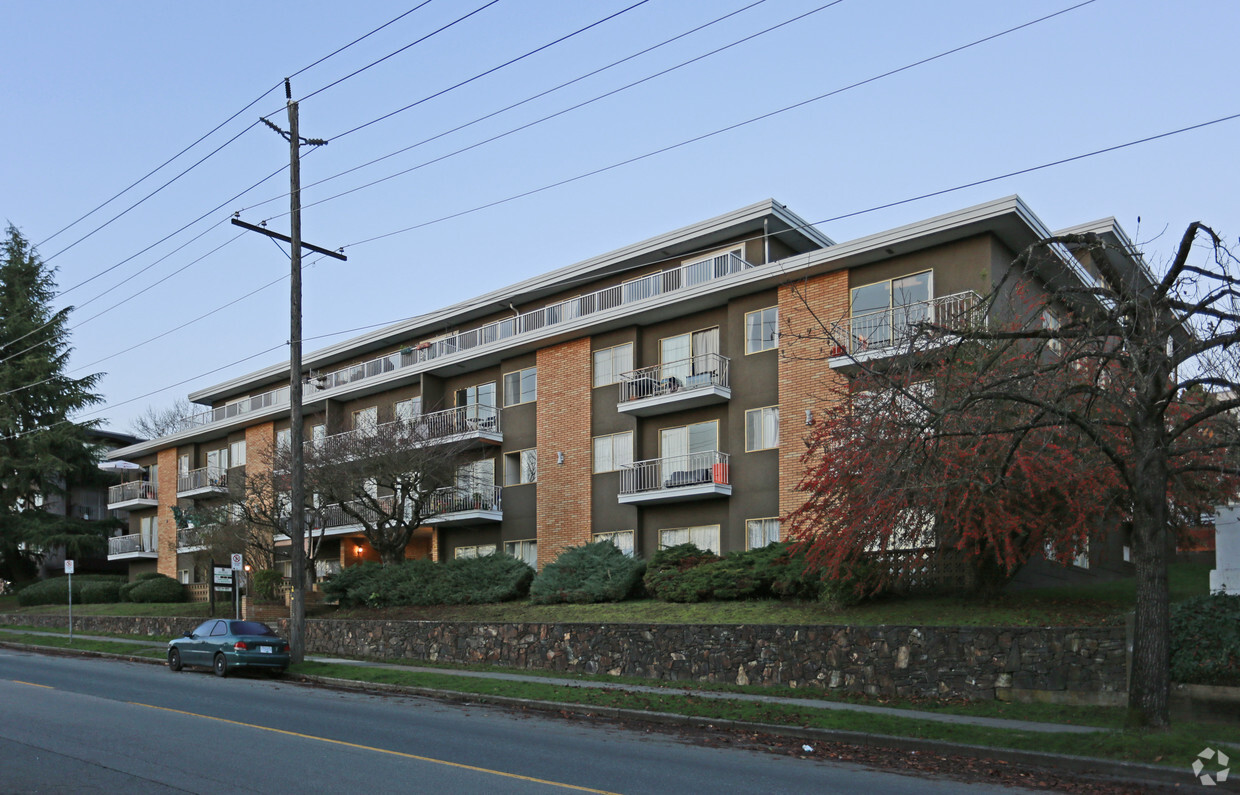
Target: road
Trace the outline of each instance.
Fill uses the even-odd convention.
[[[0,648],[0,793],[122,792],[126,793],[304,791],[327,793],[455,792],[773,793],[777,792],[980,793],[1006,790],[743,750],[699,747],[666,735],[631,731],[603,723],[527,716],[496,708],[442,703],[435,700],[338,692],[254,676],[219,678],[201,670],[171,674],[166,668],[133,663],[50,656]]]

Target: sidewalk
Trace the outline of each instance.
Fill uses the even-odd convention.
[[[1007,730],[1050,733],[1091,733],[1108,730],[1100,727],[1047,723],[1000,718],[979,717],[849,703],[808,697],[801,698],[692,689],[692,683],[687,683],[682,687],[660,687],[603,681],[583,680],[501,672],[490,672],[407,665],[316,656],[307,656],[307,661],[471,678],[548,684],[569,687],[594,688],[637,693],[672,695],[690,695],[696,698],[754,702],[833,710],[839,710]],[[165,642],[121,639],[75,633],[75,638],[103,641],[122,642],[151,647],[167,647]],[[0,633],[68,637],[63,633],[0,628]]]

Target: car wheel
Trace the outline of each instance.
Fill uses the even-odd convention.
[[[171,671],[178,672],[182,670],[183,666],[179,650],[172,648],[168,654],[168,666]]]
[[[228,667],[227,662],[223,654],[217,653],[215,656],[213,664],[214,674],[220,677],[224,677],[227,675]]]
[[[269,675],[273,677],[280,677],[284,675],[287,669],[281,668],[277,668],[275,669],[269,669]]]

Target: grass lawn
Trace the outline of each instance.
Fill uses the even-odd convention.
[[[29,645],[101,652],[163,659],[167,653],[165,648],[142,645],[138,646],[121,639],[113,641],[86,639],[78,636],[70,640],[67,631],[62,635],[54,636],[35,634],[25,634],[18,632],[0,632],[0,642],[20,643]],[[152,640],[144,637],[140,640]]]
[[[1006,593],[985,603],[968,596],[922,596],[883,599],[836,611],[821,603],[766,600],[677,604],[648,599],[611,604],[560,605],[533,605],[526,601],[480,605],[337,610],[329,605],[308,604],[309,617],[403,620],[506,622],[756,624],[918,625],[923,626],[1104,626],[1121,624],[1135,602],[1135,586],[1131,579],[1088,585],[1079,585]],[[124,603],[74,605],[75,615],[206,617],[207,603],[142,604]],[[1168,571],[1173,602],[1207,593],[1209,565],[1176,563]],[[45,605],[21,608],[13,596],[0,597],[0,613],[60,615],[67,611],[64,605]],[[228,610],[216,607],[220,615]]]
[[[666,694],[631,693],[614,689],[575,688],[548,683],[466,678],[444,673],[425,673],[308,662],[290,669],[291,673],[324,676],[362,682],[373,682],[446,690],[482,697],[490,695],[688,715],[701,717],[862,732],[956,742],[1002,748],[1010,748],[1097,757],[1182,767],[1204,747],[1226,747],[1228,754],[1240,754],[1240,727],[1207,723],[1180,723],[1168,732],[1140,732],[1101,728],[1095,734],[1043,733],[944,723],[917,718],[815,708],[812,704],[788,705],[714,700],[669,690]]]

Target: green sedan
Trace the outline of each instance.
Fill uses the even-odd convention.
[[[275,674],[282,673],[290,663],[289,645],[268,626],[259,622],[222,619],[209,619],[190,632],[169,642],[168,665],[171,671],[179,671],[186,665],[211,667],[216,675],[224,678],[232,669],[243,668],[264,669]]]

